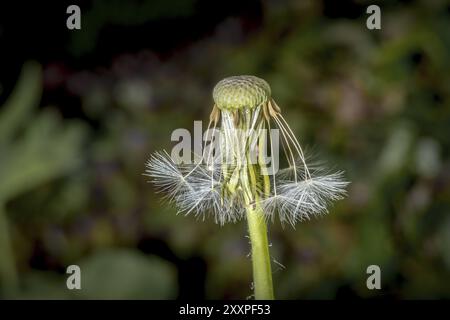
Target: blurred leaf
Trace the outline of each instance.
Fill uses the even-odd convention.
[[[25,121],[31,117],[31,110],[38,105],[42,91],[42,73],[41,68],[36,62],[26,62],[23,67],[21,74],[17,84],[14,90],[2,108],[3,109],[0,115],[0,151],[2,151],[2,147]]]
[[[120,249],[97,252],[80,263],[82,282],[82,289],[79,297],[93,299],[166,299],[175,298],[176,292],[176,272],[173,266],[169,263],[155,256],[147,256],[131,250]]]
[[[24,67],[18,84],[0,117],[0,201],[6,201],[23,192],[31,189],[49,180],[64,174],[78,164],[81,159],[81,154],[79,150],[84,134],[84,127],[73,122],[69,122],[63,125],[58,116],[49,110],[35,114],[32,109],[37,105],[40,98],[41,84],[40,68],[33,63],[27,63]],[[32,119],[25,128],[21,128],[21,124],[28,119]]]
[[[52,299],[66,299],[73,298],[72,291],[69,291],[66,286],[66,277],[54,273],[33,271],[24,276],[22,280],[22,286],[21,291],[11,297],[18,299],[33,299],[37,300]]]
[[[83,54],[93,49],[97,41],[97,38],[102,28],[108,25],[138,25],[160,18],[168,18],[183,17],[189,15],[192,11],[194,1],[188,1],[174,0],[170,2],[170,6],[164,1],[150,1],[128,2],[116,1],[94,1],[91,9],[83,14],[83,25],[88,26],[89,32],[72,33],[73,38],[71,44],[72,51],[76,54]]]

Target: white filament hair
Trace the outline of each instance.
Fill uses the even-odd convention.
[[[182,167],[174,162],[166,151],[161,152],[155,152],[147,162],[144,175],[151,177],[154,184],[159,192],[164,193],[167,200],[172,201],[181,193],[183,193],[190,189],[189,183],[184,177]]]
[[[177,195],[175,201],[180,213],[187,215],[193,212],[196,216],[205,218],[207,213],[212,213],[214,217],[215,222],[222,225],[228,222],[235,222],[242,217],[242,213],[234,203],[228,198],[223,196],[223,183],[216,177],[221,174],[219,170],[215,170],[215,174],[212,176],[210,170],[204,165],[200,165],[185,179],[189,182],[190,190],[184,190]]]
[[[247,157],[248,153],[259,148],[258,143],[266,126],[269,130],[270,142],[270,155],[274,154],[273,140],[270,135],[271,123],[269,119],[258,121],[264,118],[260,110],[266,110],[259,106],[254,111],[247,110],[237,115],[230,111],[222,110],[221,115],[222,134],[219,141],[219,155],[214,155],[211,148],[206,152],[206,139],[204,144],[200,162],[196,164],[176,164],[167,152],[156,152],[146,164],[145,175],[150,176],[158,191],[165,193],[165,199],[175,204],[179,213],[186,215],[191,214],[204,220],[207,214],[212,214],[216,223],[223,225],[228,222],[236,222],[245,216],[245,211],[249,200],[245,201],[242,189],[237,192],[233,191],[240,182],[234,179],[248,180],[249,159]],[[300,144],[284,118],[272,109],[272,121],[281,131],[282,144],[289,167],[281,170],[270,177],[270,192],[257,182],[254,188],[255,197],[249,205],[261,205],[265,220],[273,220],[277,214],[282,224],[287,223],[293,226],[298,222],[319,215],[328,213],[328,207],[332,201],[344,198],[348,182],[344,180],[343,172],[329,173],[323,171],[318,163],[307,166],[305,156]],[[235,123],[243,116],[247,131],[241,131]],[[212,123],[211,120],[208,126],[208,131]],[[262,167],[261,174],[265,174]]]
[[[221,171],[215,168],[211,171],[206,164],[188,165],[179,165],[174,162],[168,153],[164,152],[156,152],[146,164],[146,168],[145,175],[149,176],[159,192],[165,193],[165,198],[170,202],[175,204],[179,213],[186,215],[192,214],[199,217],[205,218],[206,213],[211,213],[214,217],[215,222],[222,225],[228,222],[235,222],[243,217],[243,208],[238,198],[232,199],[223,196],[223,183],[221,183]]]
[[[306,219],[310,219],[310,217],[328,213],[328,207],[332,201],[339,200],[345,197],[346,192],[345,188],[349,183],[343,179],[343,171],[331,174],[316,176],[300,181],[282,181],[278,183],[277,194],[269,197],[262,202],[265,215],[273,219],[273,215],[277,210],[281,223],[287,222],[293,226],[298,222]]]
[[[260,202],[262,209],[263,207],[264,216],[266,220],[271,220],[273,223],[276,213],[279,213],[280,217],[280,221],[284,222],[284,219],[281,219],[281,216],[285,217],[285,213],[281,213],[284,205],[288,200],[284,195],[278,193],[264,199]]]

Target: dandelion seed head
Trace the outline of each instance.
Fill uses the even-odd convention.
[[[346,194],[347,182],[342,171],[334,172],[325,171],[322,164],[310,161],[305,155],[299,142],[281,113],[281,109],[271,97],[270,86],[262,79],[252,76],[236,76],[227,78],[219,82],[214,89],[213,96],[215,103],[208,127],[218,131],[220,126],[220,138],[217,142],[218,152],[211,152],[212,148],[198,156],[200,162],[192,164],[177,164],[172,160],[167,152],[156,152],[147,163],[145,174],[149,176],[159,192],[164,193],[167,200],[175,205],[180,213],[204,219],[208,215],[212,215],[215,222],[222,225],[229,222],[236,222],[245,217],[249,208],[262,214],[264,219],[274,221],[277,216],[282,225],[289,224],[293,226],[298,222],[327,213],[332,202],[343,199]],[[290,166],[270,174],[262,152],[268,144],[271,157],[276,151],[272,135],[265,133],[275,127],[279,130],[285,158]]]
[[[213,91],[213,98],[218,108],[222,109],[237,110],[237,109],[252,108],[267,102],[271,94],[271,90],[269,85],[264,79],[249,75],[243,75],[241,76],[234,76],[226,78],[217,83]]]

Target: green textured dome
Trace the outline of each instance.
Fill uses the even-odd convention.
[[[271,90],[269,85],[264,79],[249,75],[242,75],[240,76],[234,76],[228,77],[218,82],[213,91],[213,98],[217,107],[220,109],[236,110],[246,108],[254,108],[268,101],[271,95]]]

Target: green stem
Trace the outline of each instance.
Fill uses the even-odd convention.
[[[247,206],[247,219],[252,250],[251,253],[253,268],[253,276],[254,294],[256,300],[273,300],[274,298],[272,279],[271,265],[268,242],[267,232],[267,228],[260,206]]]

